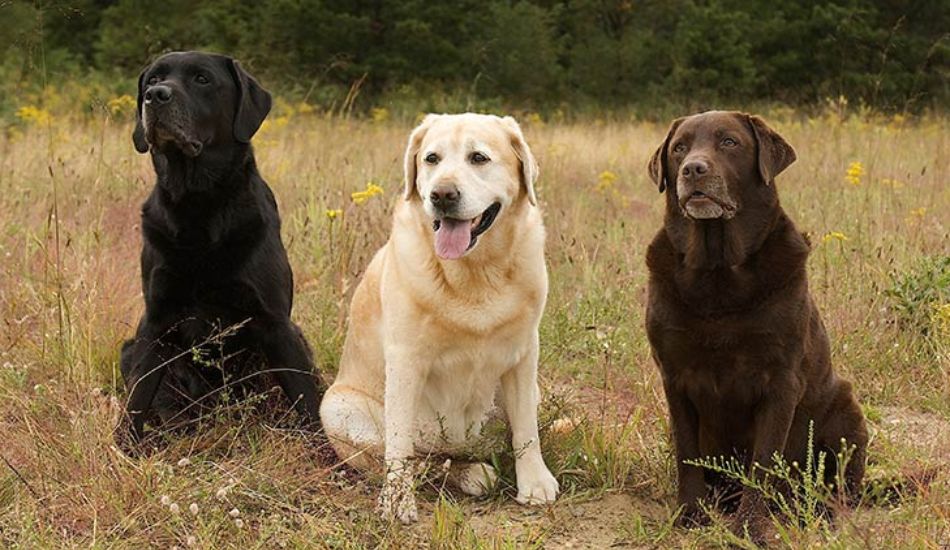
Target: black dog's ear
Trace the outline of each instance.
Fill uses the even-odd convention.
[[[773,182],[775,177],[793,163],[797,158],[795,150],[786,142],[784,138],[768,126],[760,117],[752,115],[745,115],[751,127],[757,143],[758,151],[758,166],[762,182],[767,185]]]
[[[246,72],[236,60],[228,59],[228,64],[237,89],[237,104],[233,127],[233,135],[236,140],[243,143],[248,143],[260,127],[272,107],[272,101],[270,93],[261,86],[251,75]]]
[[[662,143],[654,153],[648,165],[648,170],[651,178],[658,187],[660,193],[664,192],[670,182],[667,181],[668,164],[668,149],[670,140],[679,126],[685,119],[680,118],[673,121],[667,135]]]
[[[149,151],[149,145],[146,139],[144,125],[142,120],[143,90],[144,79],[149,67],[146,67],[139,75],[138,80],[136,118],[136,123],[133,131],[132,138],[136,151],[140,153],[145,153]]]

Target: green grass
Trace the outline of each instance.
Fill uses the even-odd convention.
[[[635,547],[718,547],[734,541],[719,522],[698,532],[673,529],[675,481],[666,408],[643,329],[644,251],[661,222],[663,200],[647,177],[645,163],[666,132],[665,125],[633,122],[527,123],[524,130],[541,164],[539,191],[545,215],[551,290],[541,332],[542,435],[545,456],[566,493],[549,509],[525,509],[513,503],[513,460],[502,425],[489,429],[483,451],[503,473],[498,491],[484,500],[445,491],[436,464],[421,489],[421,522],[407,528],[380,521],[373,510],[379,482],[333,467],[305,436],[287,427],[279,398],[233,405],[203,422],[195,434],[170,440],[167,448],[149,458],[129,459],[113,448],[112,432],[125,393],[117,369],[119,344],[131,334],[142,309],[137,257],[140,245],[138,208],[154,181],[147,158],[133,153],[128,121],[103,114],[81,120],[22,121],[0,137],[0,456],[0,547],[196,547],[465,548],[600,547],[620,542]],[[797,150],[800,160],[777,179],[784,206],[815,246],[809,265],[811,286],[832,339],[833,360],[839,373],[853,381],[872,428],[870,477],[885,477],[919,466],[941,466],[950,452],[950,312],[946,294],[927,290],[942,273],[926,266],[947,264],[950,220],[948,125],[944,118],[919,121],[807,118],[783,111],[769,118]],[[255,140],[259,166],[278,197],[297,285],[294,318],[301,324],[328,379],[333,376],[342,346],[348,301],[368,260],[389,234],[391,206],[401,187],[401,154],[410,125],[392,121],[331,120],[282,106]],[[937,548],[950,542],[950,488],[943,473],[929,488],[890,507],[865,507],[846,514],[831,528],[813,517],[782,526],[782,546]],[[349,196],[373,181],[386,193],[357,206]],[[844,181],[852,161],[863,167],[859,186]]]

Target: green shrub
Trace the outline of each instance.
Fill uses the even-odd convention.
[[[924,257],[906,271],[896,271],[891,274],[892,285],[884,291],[890,301],[890,309],[895,321],[903,328],[915,331],[925,336],[930,336],[935,329],[934,325],[938,322],[938,316],[934,314],[937,308],[950,303],[950,256]]]

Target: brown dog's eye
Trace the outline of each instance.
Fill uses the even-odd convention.
[[[195,81],[200,84],[204,85],[209,83],[210,82],[208,78],[205,75],[201,74],[197,74],[195,77]]]
[[[424,160],[427,164],[434,165],[438,163],[440,159],[439,158],[437,154],[433,153],[429,153],[424,159]]]
[[[673,152],[677,153],[681,153],[685,151],[687,149],[686,148],[685,144],[681,143],[677,143],[673,148]]]
[[[730,138],[726,138],[722,140],[722,145],[726,147],[734,147],[738,145],[738,144],[734,139]]]
[[[490,161],[489,157],[488,157],[482,153],[478,152],[471,153],[470,160],[472,163],[477,165],[484,164]]]

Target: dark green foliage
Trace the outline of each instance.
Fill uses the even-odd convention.
[[[884,292],[891,300],[891,309],[897,322],[904,328],[911,329],[926,335],[930,332],[935,316],[935,307],[950,303],[950,256],[924,257],[908,271],[891,273],[892,285]]]
[[[161,52],[174,49],[209,49],[235,55],[280,92],[296,90],[315,103],[337,101],[356,83],[360,81],[362,106],[416,89],[423,100],[439,92],[477,105],[496,104],[540,110],[582,105],[610,108],[667,105],[700,108],[730,102],[774,102],[803,106],[816,105],[840,96],[885,112],[946,108],[950,102],[950,12],[944,0],[822,0],[639,0],[428,1],[338,0],[211,0],[200,2],[181,0],[64,0],[34,1],[0,2],[1,92],[13,84],[58,73],[132,74]]]

